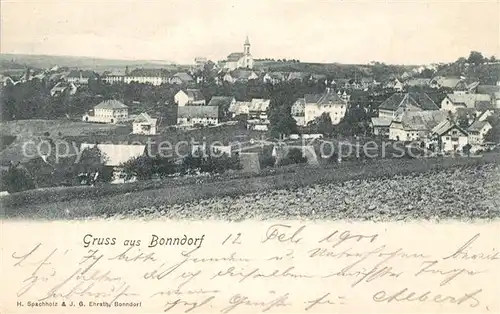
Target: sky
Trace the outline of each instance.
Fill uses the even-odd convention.
[[[443,1],[403,1],[253,0],[213,1],[175,0],[138,1],[84,0],[1,0],[1,53],[83,56],[118,59],[165,60],[181,63],[193,63],[194,57],[203,56],[215,61],[222,60],[231,52],[242,52],[245,36],[249,36],[253,58],[283,58],[314,62],[366,63],[376,61],[397,64],[419,64],[453,61],[473,50],[482,52],[486,56],[500,56],[500,0],[476,1],[447,0]]]

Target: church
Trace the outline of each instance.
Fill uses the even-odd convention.
[[[224,66],[224,68],[230,70],[234,70],[240,68],[245,68],[252,69],[253,67],[254,61],[250,53],[250,43],[247,35],[244,45],[244,52],[236,52],[232,53],[228,56]]]

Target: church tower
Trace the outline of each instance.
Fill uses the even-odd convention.
[[[244,53],[245,55],[249,55],[250,53],[250,44],[248,36],[246,36],[246,39],[244,45]]]

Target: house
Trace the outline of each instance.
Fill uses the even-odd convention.
[[[476,89],[476,93],[481,94],[487,94],[491,96],[492,97],[492,101],[494,105],[496,108],[500,108],[500,86],[498,85],[478,85]]]
[[[185,126],[205,125],[205,126],[218,124],[219,114],[219,108],[215,106],[179,106],[177,116],[177,124]]]
[[[374,135],[384,137],[388,137],[389,135],[389,130],[392,119],[381,117],[375,117],[371,118],[371,126]]]
[[[188,105],[205,105],[206,103],[205,99],[202,93],[199,89],[188,89],[184,90],[181,90],[175,94],[174,99],[178,106],[180,107]]]
[[[309,78],[310,81],[315,82],[325,82],[327,78],[327,76],[323,74],[311,74]]]
[[[113,169],[113,178],[111,183],[123,183],[127,181],[134,181],[136,178],[129,178],[128,180],[123,172],[122,165],[128,161],[144,155],[146,154],[146,145],[110,144],[98,144],[82,143],[80,147],[80,151],[83,151],[84,149],[97,147],[100,151],[102,155],[102,161],[106,167],[109,167]]]
[[[328,113],[329,114],[334,125],[338,124],[344,117],[347,111],[347,102],[340,97],[334,92],[331,89],[327,88],[325,92],[321,94],[306,94],[304,97],[305,104],[304,107],[304,123],[306,124],[312,121],[324,113]]]
[[[485,121],[486,119],[494,114],[494,111],[490,109],[488,109],[479,113],[479,115],[477,117],[477,121]]]
[[[406,142],[407,141],[424,141],[428,136],[434,127],[447,118],[447,114],[445,112],[437,110],[429,110],[427,111],[401,111],[396,114],[389,127],[389,140],[400,141]]]
[[[248,115],[251,106],[251,102],[241,101],[236,101],[234,105],[232,105],[229,107],[229,111],[232,115],[232,117],[234,117],[240,115]]]
[[[223,80],[231,83],[240,82],[246,82],[250,80],[255,80],[259,78],[257,74],[253,71],[247,70],[236,70],[232,71],[225,74]]]
[[[251,102],[249,108],[249,112],[248,112],[250,120],[251,119],[255,119],[266,120],[267,118],[267,113],[270,103],[270,99],[261,99],[253,98]]]
[[[484,138],[487,133],[492,127],[492,126],[488,121],[484,120],[476,120],[467,130],[469,136],[468,137],[469,144],[474,145],[482,145],[484,142]]]
[[[379,107],[379,117],[383,118],[392,119],[396,116],[396,112],[403,111],[420,111],[439,110],[439,108],[436,104],[426,93],[416,92],[410,92],[406,93],[396,93],[392,95],[382,103]]]
[[[90,122],[109,123],[114,124],[122,122],[128,119],[128,107],[122,103],[116,100],[107,100],[100,103],[94,107],[93,112],[85,114],[82,119],[82,120],[86,122]]]
[[[60,82],[56,84],[50,91],[51,96],[56,96],[56,95],[64,93],[67,89],[69,91],[69,95],[74,95],[77,91],[77,86],[73,83],[68,83]]]
[[[143,84],[150,84],[154,86],[158,86],[163,84],[169,82],[169,79],[165,77],[159,76],[140,76],[136,75],[132,76],[131,75],[129,76],[124,76],[123,78],[123,82],[127,84],[129,84],[133,82]],[[119,79],[119,77],[111,77],[111,80]],[[106,77],[105,80],[107,79]]]
[[[487,94],[447,94],[445,98],[441,101],[441,110],[453,113],[457,113],[456,112],[458,108],[473,108],[479,111],[494,108],[494,106],[492,103],[491,96]]]
[[[443,88],[454,90],[467,90],[468,85],[467,84],[463,78],[450,76],[449,77],[437,76],[438,77],[434,77],[429,83],[429,86],[433,88]]]
[[[389,81],[385,84],[384,88],[391,89],[398,91],[401,91],[403,88],[404,87],[402,82],[397,79],[394,79]]]
[[[436,145],[438,150],[445,152],[458,151],[462,151],[463,147],[468,144],[468,133],[457,125],[450,119],[445,119],[442,121],[432,129],[431,136],[432,141],[431,143]]]
[[[150,117],[147,113],[141,113],[141,114],[137,116],[135,120],[133,122],[133,129],[132,133],[135,134],[151,135],[155,135],[157,132],[157,119],[154,119]]]
[[[300,98],[295,101],[291,108],[291,113],[292,117],[296,120],[298,126],[304,126],[306,125],[305,120],[305,98]]]
[[[81,84],[83,85],[88,84],[89,80],[94,80],[98,78],[98,74],[93,71],[87,70],[72,70],[66,77],[67,82],[77,84]]]
[[[187,73],[183,72],[181,72],[174,74],[170,79],[170,83],[173,84],[178,84],[178,85],[191,83],[192,82],[194,81],[193,77]]]
[[[224,68],[229,70],[233,70],[237,69],[242,68],[252,69],[254,64],[254,60],[250,52],[250,47],[251,47],[248,36],[247,36],[243,46],[243,52],[234,52],[229,55],[224,63]]]
[[[263,77],[263,81],[264,83],[277,84],[284,81],[285,79],[285,75],[281,72],[267,72]]]
[[[214,106],[220,108],[224,114],[228,114],[226,113],[230,111],[230,108],[236,104],[236,100],[234,97],[228,96],[213,96],[208,104],[208,106]]]
[[[420,78],[413,78],[404,82],[404,86],[409,87],[423,87],[428,86],[431,80],[432,79]]]
[[[287,80],[290,81],[298,80],[301,81],[308,79],[310,75],[308,73],[302,72],[293,72],[289,73]]]

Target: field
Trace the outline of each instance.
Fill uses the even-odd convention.
[[[92,135],[100,134],[103,136],[107,136],[119,134],[130,134],[131,128],[122,126],[114,125],[91,123],[78,122],[67,120],[37,120],[21,120],[5,122],[0,123],[0,133],[4,136],[16,136],[16,139],[0,151],[0,164],[5,165],[11,161],[20,162],[26,162],[30,158],[23,155],[23,145],[28,142],[32,142],[37,146],[44,138],[61,139],[78,136],[81,137],[88,137]],[[43,151],[43,146],[39,146],[41,147]]]
[[[491,153],[479,158],[464,158],[375,160],[365,163],[353,162],[321,167],[292,167],[273,174],[241,177],[237,174],[227,177],[201,179],[183,178],[178,181],[172,180],[145,187],[143,183],[119,186],[110,186],[104,189],[92,188],[49,189],[18,193],[3,198],[1,204],[8,218],[74,219],[97,217],[150,217],[208,219],[228,219],[237,220],[245,218],[265,219],[272,218],[340,218],[367,219],[376,216],[397,218],[436,217],[490,218],[499,216],[498,195],[500,178],[497,165],[500,160],[500,154]]]

